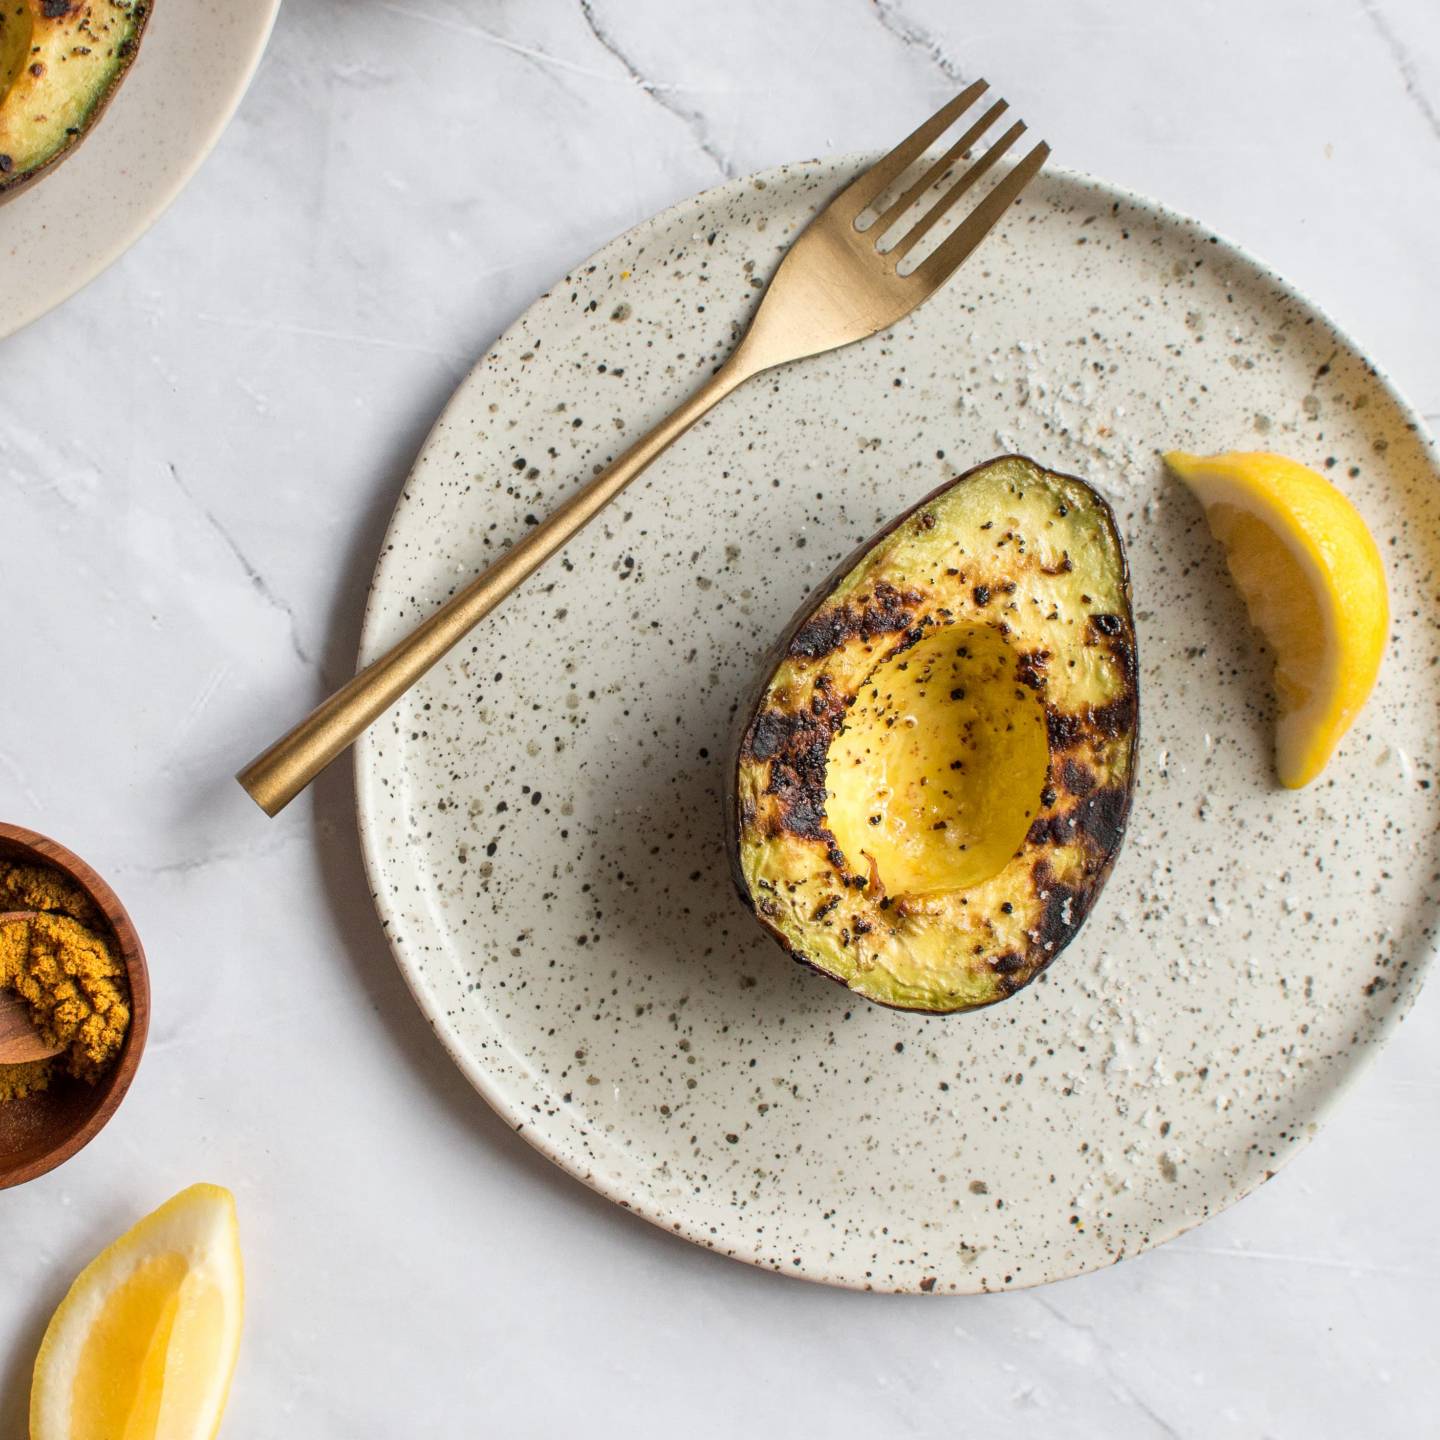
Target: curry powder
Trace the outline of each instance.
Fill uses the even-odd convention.
[[[0,1103],[46,1088],[58,1066],[76,1078],[94,1083],[117,1057],[130,1023],[129,993],[124,967],[102,929],[104,921],[87,895],[63,875],[46,867],[0,863],[0,912],[24,910],[37,913],[0,924],[0,987],[12,989],[26,1001],[34,1025],[47,1040],[65,1047],[54,1059],[0,1067]]]

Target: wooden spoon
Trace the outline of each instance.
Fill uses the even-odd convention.
[[[53,1044],[47,1041],[33,1025],[28,1004],[18,995],[6,989],[0,989],[0,1065],[19,1064],[51,1058],[66,1048],[63,1044]],[[36,912],[29,911],[0,912],[0,925],[15,921],[32,919]]]

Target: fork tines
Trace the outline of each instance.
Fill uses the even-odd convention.
[[[1001,98],[995,101],[865,229],[875,236],[878,247],[909,211],[963,161],[971,161],[937,199],[884,251],[892,265],[898,265],[994,167],[1028,129],[1023,121],[1014,122],[976,158],[969,159],[974,148],[1009,107]],[[912,272],[925,284],[937,284],[969,256],[1043,165],[1051,149],[1041,141],[1012,166],[951,233]],[[977,80],[935,113],[876,164],[856,179],[834,203],[849,210],[853,221],[858,221],[989,89],[987,81]]]

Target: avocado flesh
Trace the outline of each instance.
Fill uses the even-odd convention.
[[[1124,552],[1108,505],[1083,482],[1009,455],[982,465],[928,497],[850,559],[786,631],[776,663],[743,727],[733,777],[732,854],[742,895],[780,942],[802,960],[877,1003],[932,1012],[963,1011],[1003,1000],[1038,975],[1073,936],[1102,886],[1120,844],[1133,781],[1138,709],[1133,625]]]
[[[149,0],[82,0],[68,5],[62,0],[0,0],[0,198],[8,198],[65,156],[95,123],[132,61],[150,9]]]

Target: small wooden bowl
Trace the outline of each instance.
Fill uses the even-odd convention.
[[[81,859],[50,838],[21,827],[0,823],[0,860],[48,866],[65,874],[87,894],[108,922],[127,973],[131,1000],[131,1022],[119,1055],[109,1070],[93,1085],[65,1074],[56,1074],[47,1089],[19,1100],[0,1102],[0,1190],[35,1179],[72,1157],[103,1128],[120,1104],[134,1076],[147,1038],[150,1003],[148,973],[142,946],[123,904],[102,878]]]

